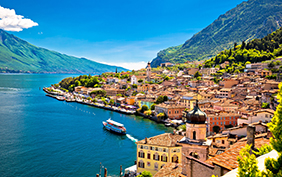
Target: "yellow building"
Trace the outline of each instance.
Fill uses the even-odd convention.
[[[184,136],[180,135],[176,135],[169,133],[165,133],[160,135],[159,135],[136,142],[137,146],[137,173],[143,172],[144,170],[148,171],[152,173],[152,175],[156,174],[158,170],[159,170],[167,163],[182,163],[182,147],[176,143],[181,140]]]

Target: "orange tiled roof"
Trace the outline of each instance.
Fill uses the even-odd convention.
[[[182,164],[170,163],[166,163],[166,165],[157,172],[154,176],[155,177],[179,177],[181,175],[182,171]]]
[[[238,167],[237,156],[239,156],[239,153],[242,148],[246,146],[246,140],[242,141],[240,141],[236,143],[229,149],[223,153],[216,156],[205,161],[207,163],[212,164],[210,165],[216,164],[230,170],[232,170]],[[258,148],[265,144],[269,144],[269,139],[263,138],[256,138],[255,141],[255,147]]]
[[[178,140],[179,141],[185,136],[179,135],[174,135],[170,133],[165,133],[160,135],[159,135],[149,138],[147,138],[147,142],[146,144],[150,145],[167,146],[176,146]],[[144,139],[142,140],[141,140],[135,143],[138,144],[145,144],[145,139]]]

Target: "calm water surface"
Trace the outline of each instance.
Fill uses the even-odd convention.
[[[133,116],[124,115],[114,112],[76,103],[61,102],[46,96],[42,88],[58,82],[64,78],[69,77],[74,75],[26,74],[0,74],[0,177],[13,176],[93,176],[99,173],[100,165],[100,161],[108,170],[108,174],[112,176],[118,176],[120,164],[125,168],[133,165],[136,158],[136,146],[132,139],[139,140],[166,132],[171,132],[172,130],[148,120]],[[110,133],[102,128],[102,121],[110,118],[124,124],[127,129],[129,136],[121,136]]]

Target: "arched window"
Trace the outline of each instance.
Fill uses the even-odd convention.
[[[178,156],[176,155],[175,154],[172,158],[172,162],[174,163],[178,163]]]
[[[139,150],[138,157],[143,158],[144,158],[145,154],[142,150],[140,152]]]
[[[153,159],[158,161],[159,160],[159,156],[156,152],[153,156]]]
[[[193,131],[193,140],[196,140],[196,131]]]
[[[145,167],[144,163],[141,159],[138,163],[138,167],[143,168]]]
[[[161,157],[161,161],[163,162],[167,162],[167,157],[164,153]]]

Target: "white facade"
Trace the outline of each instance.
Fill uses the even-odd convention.
[[[137,84],[137,79],[135,75],[134,74],[131,78],[131,85],[136,84]]]

